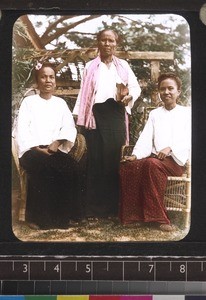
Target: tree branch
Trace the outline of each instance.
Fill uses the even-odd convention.
[[[25,24],[25,30],[29,38],[35,49],[43,49],[45,48],[41,41],[40,37],[39,36],[36,32],[32,24],[27,15],[24,15],[20,17],[21,21]]]
[[[56,32],[53,34],[49,36],[42,38],[41,37],[41,42],[43,45],[47,45],[48,44],[55,39],[56,39],[67,32],[69,30],[83,23],[96,18],[100,17],[100,15],[93,15],[88,17],[87,17],[79,21],[75,22],[74,23],[67,26],[63,28],[56,29]]]
[[[61,17],[53,23],[49,25],[43,34],[42,33],[41,39],[46,39],[53,29],[55,29],[59,23],[61,23],[65,20],[75,17],[76,16],[63,16]]]

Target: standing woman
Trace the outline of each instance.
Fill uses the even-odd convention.
[[[78,214],[79,210],[77,198],[77,185],[76,166],[75,162],[68,154],[74,144],[77,134],[74,122],[73,117],[65,101],[61,98],[53,96],[56,86],[56,76],[55,71],[52,65],[48,63],[44,63],[43,65],[39,64],[35,71],[35,77],[40,93],[24,98],[20,108],[18,117],[16,137],[18,148],[18,153],[20,164],[27,172],[28,176],[28,192],[26,208],[26,220],[33,229],[42,229],[56,227],[60,228],[68,227],[69,219]]]
[[[126,224],[136,222],[153,222],[157,224],[161,230],[166,231],[174,230],[172,226],[164,205],[164,197],[167,181],[167,176],[181,176],[184,171],[184,166],[186,162],[190,157],[191,133],[191,119],[190,108],[179,105],[177,101],[181,92],[181,81],[179,77],[172,73],[166,73],[159,76],[158,81],[158,88],[161,99],[164,105],[151,111],[149,118],[133,150],[132,156],[125,156],[126,163],[122,163],[120,169],[121,189],[122,197],[120,215],[122,223]]]
[[[78,115],[77,124],[85,128],[85,134],[88,152],[87,181],[86,212],[86,217],[102,217],[117,216],[119,196],[118,173],[121,147],[126,141],[128,137],[128,126],[127,113],[131,113],[131,109],[135,101],[140,94],[140,88],[136,78],[128,63],[125,60],[119,59],[114,55],[118,41],[118,37],[117,33],[110,29],[106,29],[98,33],[97,39],[99,54],[95,59],[86,64],[80,90],[75,107],[73,111],[73,115]]]

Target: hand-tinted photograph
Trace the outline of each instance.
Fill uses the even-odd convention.
[[[13,232],[19,240],[43,242],[144,242],[180,241],[189,233],[191,213],[191,69],[190,32],[187,20],[177,14],[116,14],[111,15],[23,15],[17,19],[13,27],[12,70],[12,222]]]

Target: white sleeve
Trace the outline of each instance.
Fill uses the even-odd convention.
[[[134,155],[138,158],[136,159],[141,159],[150,156],[152,152],[153,142],[153,124],[151,115],[150,115],[146,124],[138,140],[137,141],[132,153]]]
[[[59,150],[60,150],[63,152],[67,153],[70,151],[74,144],[76,138],[77,132],[72,114],[67,105],[65,101],[64,106],[64,108],[62,118],[62,125],[58,135],[58,139],[61,140],[66,140],[64,143],[59,146]]]
[[[128,83],[129,95],[133,96],[132,97],[132,99],[129,103],[127,107],[126,105],[126,110],[130,115],[131,113],[131,108],[133,107],[134,103],[138,98],[139,97],[141,92],[141,88],[140,87],[137,79],[134,73],[128,63],[125,60],[125,67],[127,68],[128,72]]]
[[[174,142],[171,146],[173,159],[180,165],[184,165],[189,158],[190,160],[191,150],[191,111],[188,107],[185,111],[185,117],[182,117],[181,121],[180,119],[181,129],[177,130],[175,137],[176,137],[175,141]]]
[[[22,102],[21,106],[20,107],[17,121],[16,136],[16,140],[18,147],[19,158],[24,152],[25,152],[32,148],[32,147],[39,146],[38,141],[35,136],[33,136],[30,129],[31,119],[31,114],[28,103],[28,98],[25,98]]]

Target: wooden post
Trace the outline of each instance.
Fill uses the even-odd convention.
[[[160,72],[160,61],[158,60],[152,60],[151,63],[151,80],[157,82],[158,77]]]

